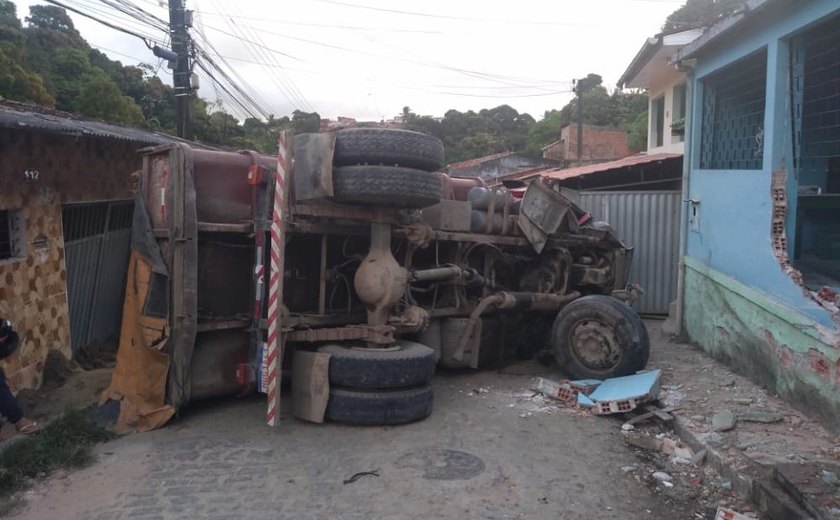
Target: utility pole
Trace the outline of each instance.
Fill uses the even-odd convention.
[[[171,43],[172,51],[178,56],[174,64],[173,79],[178,136],[185,139],[190,140],[194,139],[192,125],[192,103],[193,91],[191,83],[192,69],[191,58],[192,42],[188,30],[192,25],[192,12],[185,11],[184,0],[168,0],[169,10]]]
[[[583,157],[583,114],[582,81],[578,80],[573,80],[573,90],[577,96],[577,160],[578,166],[582,165]]]

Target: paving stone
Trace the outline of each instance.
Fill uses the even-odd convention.
[[[716,432],[727,431],[733,429],[736,423],[736,415],[730,410],[725,410],[715,414],[712,418],[712,430]]]

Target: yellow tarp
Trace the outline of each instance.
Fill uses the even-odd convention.
[[[165,403],[166,384],[170,361],[165,351],[170,332],[165,318],[150,317],[143,314],[143,308],[149,288],[152,272],[151,263],[132,249],[129,265],[118,353],[111,383],[101,396],[101,404],[109,400],[120,401],[120,414],[115,427],[116,433],[125,433],[133,431],[147,431],[161,427],[174,415],[175,409]]]

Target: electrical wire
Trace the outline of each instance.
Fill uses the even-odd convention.
[[[266,69],[264,64],[260,65],[267,71],[266,75],[275,85],[282,94],[294,107],[310,112],[315,112],[303,94],[286,74],[282,66],[274,55],[266,52],[267,46],[261,41],[255,41],[246,37],[250,33],[260,38],[250,27],[240,28],[235,20],[229,18],[225,21],[234,33],[225,33],[238,39],[244,46],[251,56],[274,64],[276,68]],[[217,3],[213,3],[218,8]]]
[[[142,35],[138,33],[108,22],[90,14],[65,4],[56,0],[45,0],[46,2],[64,9],[75,13],[95,21],[110,28],[118,31],[138,38],[143,41],[150,49],[152,46],[150,42],[155,42],[156,41],[147,35]]]

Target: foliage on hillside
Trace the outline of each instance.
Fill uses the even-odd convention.
[[[710,25],[724,17],[729,15],[742,8],[746,0],[687,0],[685,4],[670,15],[668,17],[663,27],[663,31],[672,31],[684,28]]]

